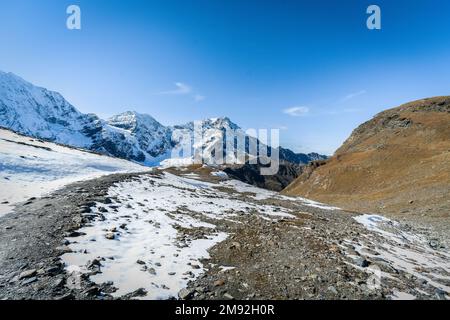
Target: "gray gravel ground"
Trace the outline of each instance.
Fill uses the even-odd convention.
[[[223,231],[229,234],[229,238],[210,249],[211,258],[202,262],[207,266],[204,274],[193,281],[174,298],[193,299],[390,299],[398,292],[421,299],[448,299],[450,293],[445,289],[438,289],[420,275],[426,275],[429,279],[438,275],[437,281],[444,286],[450,286],[450,271],[445,266],[448,250],[440,239],[432,239],[432,234],[425,226],[418,231],[403,223],[391,231],[399,234],[420,232],[422,237],[430,239],[430,247],[407,248],[410,244],[405,244],[405,250],[413,250],[419,254],[423,252],[444,261],[444,266],[431,269],[420,264],[420,260],[411,262],[417,267],[413,272],[407,272],[384,258],[383,252],[398,244],[375,232],[369,231],[353,218],[359,214],[338,210],[330,211],[276,198],[256,200],[248,195],[224,188],[220,191],[234,192],[235,197],[250,202],[273,205],[292,209],[297,219],[264,220],[255,212],[237,215],[236,221],[214,221],[217,231]],[[108,188],[117,182],[137,177],[142,174],[118,174],[72,184],[44,198],[30,200],[17,206],[14,212],[0,218],[0,299],[113,299],[110,293],[114,291],[114,283],[95,284],[89,278],[89,273],[81,277],[81,288],[71,288],[69,276],[59,258],[68,249],[66,237],[77,235],[76,231],[89,221],[81,217],[97,202],[105,202]],[[179,228],[179,239],[194,239],[205,235],[205,230],[191,230]],[[373,273],[370,268],[382,271],[381,282],[373,288]],[[141,292],[133,292],[121,298],[128,299],[140,296]],[[209,176],[203,176],[205,180],[214,179]],[[222,271],[223,266],[232,268]],[[204,222],[211,222],[205,217]]]

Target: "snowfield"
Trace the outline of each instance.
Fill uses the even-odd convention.
[[[108,206],[98,203],[88,215],[101,213],[101,217],[90,226],[80,229],[81,237],[68,238],[72,252],[64,255],[63,259],[69,271],[89,272],[89,265],[95,259],[107,258],[102,261],[101,273],[91,276],[91,280],[97,283],[113,282],[118,290],[112,295],[119,297],[141,288],[147,291],[146,299],[165,299],[177,296],[178,292],[187,286],[188,281],[197,277],[205,271],[201,259],[209,257],[208,249],[227,238],[227,233],[215,231],[215,221],[222,220],[234,221],[238,214],[248,214],[256,210],[261,212],[260,217],[267,220],[290,219],[296,218],[287,209],[268,205],[259,205],[236,199],[236,194],[219,191],[217,187],[233,187],[232,182],[220,183],[205,182],[164,172],[161,176],[144,176],[131,181],[122,182],[111,188],[108,195],[112,201]],[[189,236],[190,231],[180,234],[179,229],[189,229],[194,233],[194,237]]]
[[[48,142],[40,141],[36,139],[20,135],[4,129],[0,129],[0,216],[10,212],[16,203],[25,201],[32,197],[39,197],[70,183],[77,181],[89,179],[112,173],[144,171],[151,169],[132,162],[79,150]]]

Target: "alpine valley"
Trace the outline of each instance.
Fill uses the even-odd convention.
[[[192,157],[170,158],[183,147],[186,137],[173,134],[180,131],[192,134],[199,128],[192,122],[171,127],[163,125],[150,116],[128,111],[104,120],[93,114],[83,114],[57,93],[31,84],[13,74],[0,72],[0,238],[0,300],[80,300],[177,299],[183,300],[346,299],[417,299],[448,300],[450,291],[449,214],[449,96],[425,99],[383,112],[359,127],[330,160],[319,154],[298,154],[280,147],[280,165],[277,175],[261,176],[258,164],[223,165],[194,163]],[[211,151],[218,145],[228,146],[219,133],[241,129],[227,117],[202,120],[200,128],[201,143],[193,147]],[[180,308],[178,314],[204,316],[214,310],[194,308]],[[249,135],[245,139],[245,153],[253,145],[263,146],[262,142]]]

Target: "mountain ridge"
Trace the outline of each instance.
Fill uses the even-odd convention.
[[[82,148],[148,165],[155,165],[166,159],[170,158],[173,151],[181,148],[182,140],[173,137],[174,130],[181,129],[193,134],[194,128],[194,120],[185,124],[172,126],[164,126],[150,115],[132,111],[126,111],[113,116],[105,120],[92,113],[84,114],[79,111],[60,94],[42,87],[36,86],[14,74],[0,71],[0,126],[27,135],[66,145]],[[220,117],[201,120],[203,136],[209,130],[218,130],[223,131],[227,129],[240,130],[239,126],[231,121],[228,117]],[[288,149],[280,148],[280,159],[297,164],[305,164],[319,157],[326,158],[317,154],[297,154]],[[210,151],[219,140],[213,133],[203,139],[201,147]]]
[[[397,217],[412,216],[422,219],[435,219],[439,224],[440,218],[449,219],[450,205],[450,134],[450,96],[441,96],[414,101],[381,112],[355,129],[351,135],[330,159],[311,163],[303,169],[303,173],[282,192],[288,195],[300,195],[355,211],[370,210],[375,213],[381,213]]]

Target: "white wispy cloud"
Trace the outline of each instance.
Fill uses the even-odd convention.
[[[300,117],[298,116],[303,116],[309,113],[309,108],[307,107],[301,106],[298,106],[289,108],[283,110],[283,113],[287,114],[291,116]]]
[[[174,83],[176,88],[172,90],[163,91],[158,93],[158,94],[163,95],[188,95],[193,98],[195,102],[200,102],[206,99],[206,97],[197,93],[195,93],[191,86],[185,83],[181,82],[176,82]]]
[[[192,88],[188,85],[184,83],[181,82],[177,82],[175,83],[176,89],[173,90],[163,91],[158,94],[167,95],[184,95],[189,94],[192,92]]]
[[[347,101],[356,97],[364,94],[368,92],[365,90],[359,90],[361,91],[351,93],[347,95],[343,98],[342,97],[341,102]]]
[[[194,100],[198,102],[202,101],[206,99],[206,97],[198,94],[194,95]]]

